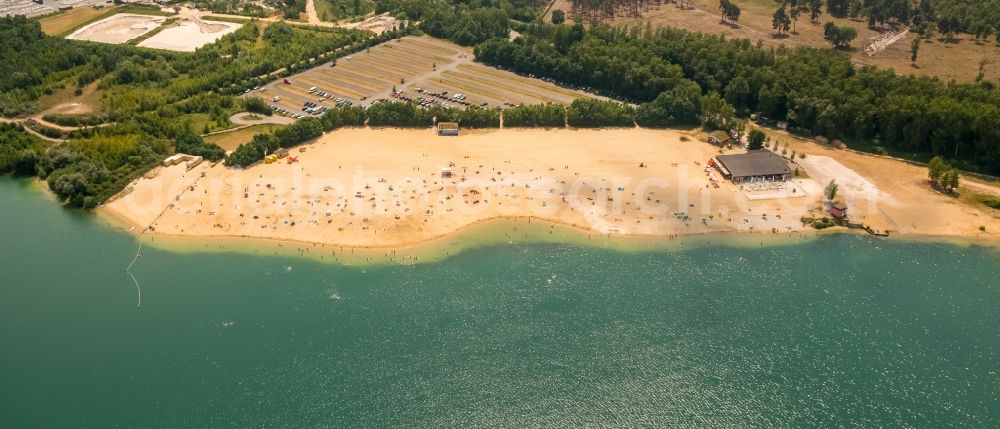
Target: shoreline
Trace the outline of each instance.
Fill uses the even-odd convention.
[[[372,246],[355,246],[274,238],[220,235],[201,237],[126,230],[122,220],[104,212],[96,216],[107,225],[153,247],[170,251],[193,252],[232,252],[250,254],[303,257],[315,260],[326,260],[347,265],[361,265],[387,263],[415,263],[434,262],[478,248],[503,245],[564,244],[631,252],[659,250],[682,250],[694,246],[711,244],[750,248],[779,245],[789,245],[827,235],[858,233],[845,229],[838,231],[800,231],[778,234],[731,231],[701,232],[670,236],[601,234],[572,225],[543,219],[532,219],[530,224],[526,218],[495,218],[478,221],[448,233],[419,241],[400,245]]]
[[[531,224],[507,218],[486,219],[440,236],[402,246],[366,247],[352,247],[332,244],[257,237],[225,236],[198,237],[139,231],[139,227],[112,211],[99,208],[88,213],[93,220],[119,233],[126,234],[154,248],[170,252],[215,253],[236,253],[260,256],[271,255],[302,258],[352,266],[391,264],[411,264],[436,262],[479,248],[504,245],[563,244],[614,250],[623,252],[664,251],[681,251],[699,246],[722,246],[752,248],[792,245],[829,236],[850,235],[865,236],[875,240],[944,244],[965,247],[978,247],[1000,251],[1000,238],[971,235],[914,234],[893,234],[887,237],[874,236],[863,231],[839,227],[822,230],[811,229],[776,234],[755,232],[731,231],[679,234],[674,237],[650,235],[635,235],[631,236],[599,234],[576,225],[542,219],[533,219]],[[55,204],[60,204],[40,179],[34,178],[24,183],[39,196]],[[506,240],[494,234],[506,226],[528,230],[528,237],[521,236]],[[317,251],[337,248],[350,253],[327,259]],[[456,240],[471,239],[463,245],[456,247]],[[544,227],[554,230],[550,235]],[[299,248],[308,248],[304,253]]]
[[[697,140],[700,136],[687,131],[642,129],[556,130],[512,129],[468,132],[459,137],[437,137],[431,129],[347,128],[328,133],[314,141],[293,148],[294,159],[236,169],[204,163],[188,171],[183,165],[159,167],[138,179],[96,211],[111,224],[189,248],[208,242],[269,244],[263,247],[326,248],[370,254],[392,255],[451,242],[453,237],[468,238],[470,231],[513,229],[504,233],[508,237],[520,227],[540,225],[585,240],[677,242],[699,236],[750,237],[754,245],[781,236],[799,237],[839,233],[867,233],[843,228],[819,231],[801,223],[801,217],[827,217],[822,193],[825,182],[835,178],[851,208],[853,221],[896,236],[917,236],[990,242],[1000,238],[1000,215],[937,194],[922,184],[925,171],[897,161],[866,157],[800,140],[783,143],[810,157],[791,161],[797,175],[780,186],[730,183],[707,165],[710,158],[727,151]]]
[[[812,229],[774,234],[770,233],[738,231],[697,232],[671,236],[602,234],[573,225],[542,219],[533,219],[530,224],[525,219],[497,218],[481,220],[440,236],[399,246],[353,246],[273,238],[219,235],[203,237],[146,232],[127,229],[135,226],[114,214],[102,210],[95,213],[95,218],[117,231],[133,236],[138,241],[158,249],[173,252],[210,253],[237,253],[256,256],[278,256],[293,257],[352,266],[399,264],[409,265],[436,262],[480,248],[508,245],[568,245],[635,253],[650,251],[681,251],[702,246],[722,246],[749,249],[793,245],[830,236],[852,235],[867,237],[873,240],[946,244],[963,247],[978,247],[1000,251],[1000,238],[958,235],[896,234],[886,237],[872,235],[863,231],[840,227],[823,230]]]

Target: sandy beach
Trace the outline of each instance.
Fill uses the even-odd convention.
[[[496,219],[544,220],[608,236],[672,237],[681,235],[732,232],[772,234],[812,231],[800,223],[801,216],[822,216],[822,189],[827,175],[835,176],[850,204],[851,218],[863,218],[899,233],[958,236],[991,235],[1000,228],[999,217],[932,191],[919,178],[926,175],[919,167],[796,141],[796,150],[811,154],[795,165],[810,177],[796,179],[780,190],[731,184],[705,165],[720,150],[699,140],[699,133],[634,128],[595,130],[506,130],[464,131],[460,137],[439,137],[431,129],[341,129],[290,151],[297,162],[260,163],[243,170],[205,163],[189,171],[182,165],[157,168],[133,184],[101,210],[134,226],[134,230],[175,237],[237,237],[363,248],[399,248],[438,239],[470,225]]]
[[[214,42],[220,38],[239,29],[241,24],[213,21],[202,21],[198,22],[187,20],[163,30],[157,34],[139,43],[137,46],[185,52],[192,52],[205,45]]]

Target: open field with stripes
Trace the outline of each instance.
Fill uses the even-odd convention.
[[[426,105],[433,104],[461,108],[473,106],[500,108],[522,104],[559,103],[568,104],[577,98],[593,96],[584,92],[559,86],[543,80],[526,77],[476,63],[471,49],[428,37],[405,37],[335,61],[271,83],[252,93],[271,103],[275,107],[293,114],[305,115],[302,110],[306,102],[329,108],[339,105],[368,105],[379,100],[397,99]]]

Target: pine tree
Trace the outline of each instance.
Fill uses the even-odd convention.
[[[784,33],[788,31],[790,27],[791,21],[788,15],[785,10],[785,6],[783,3],[776,11],[773,15],[772,24],[773,29],[777,30],[777,35],[780,36]]]
[[[818,23],[818,19],[822,12],[822,0],[811,0],[810,7],[810,18],[812,23]]]
[[[797,34],[796,24],[801,12],[801,10],[797,3],[797,0],[791,0],[789,4],[790,5],[789,12],[792,24],[792,32]]]
[[[839,186],[835,181],[836,180],[831,180],[825,188],[824,191],[824,195],[827,199],[828,202],[832,202],[836,197]]]

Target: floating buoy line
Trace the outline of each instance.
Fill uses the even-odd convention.
[[[137,293],[137,309],[141,308],[141,289],[137,280],[131,271],[138,258],[141,256],[141,251],[142,243],[140,238],[137,252],[135,256],[131,262],[125,270],[126,273],[131,277],[134,282]]]

